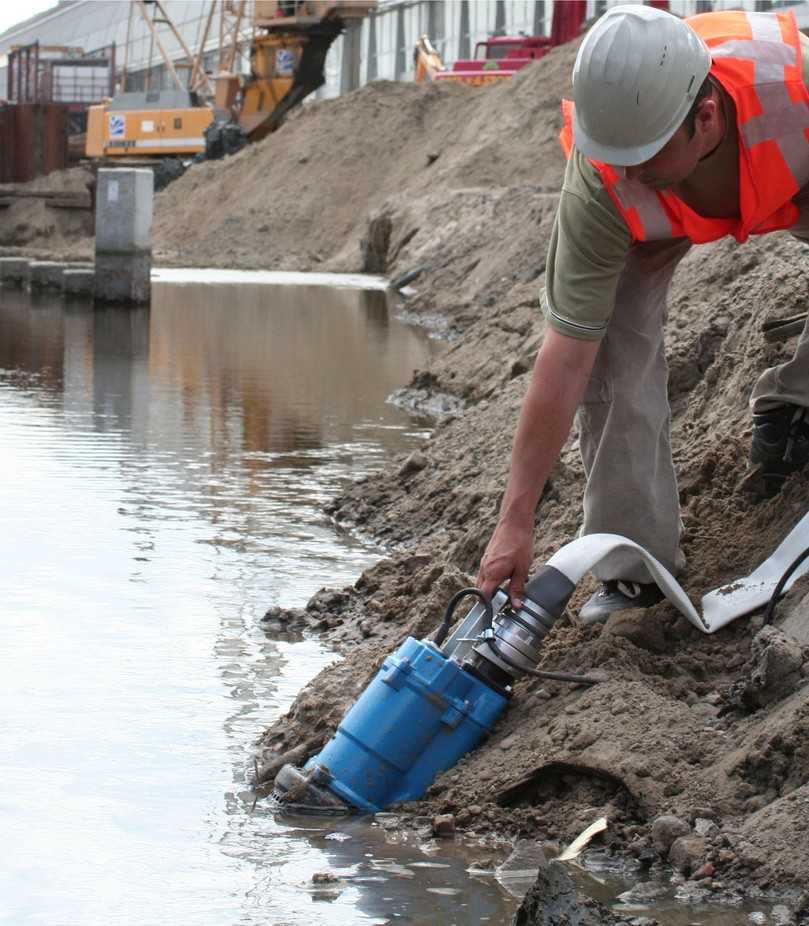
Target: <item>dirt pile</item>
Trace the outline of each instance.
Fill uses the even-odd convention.
[[[162,263],[286,269],[372,270],[393,275],[424,266],[405,311],[447,332],[452,342],[430,370],[416,372],[410,389],[416,399],[450,394],[456,412],[440,421],[425,448],[392,464],[386,472],[351,486],[328,509],[338,523],[388,543],[391,556],[363,574],[352,588],[321,591],[303,609],[267,615],[268,632],[317,631],[347,656],[303,690],[290,712],[267,732],[260,747],[259,779],[269,782],[283,761],[301,762],[319,749],[384,658],[406,635],[425,636],[438,624],[450,595],[471,582],[503,491],[516,415],[543,326],[538,307],[546,249],[564,165],[557,145],[558,99],[566,90],[576,45],[560,48],[507,83],[478,89],[448,85],[372,84],[340,100],[303,107],[277,134],[223,162],[195,166],[156,199],[155,249]],[[453,814],[460,830],[567,841],[599,815],[609,817],[608,847],[636,855],[643,865],[671,862],[690,891],[733,900],[740,890],[808,889],[809,772],[806,644],[759,635],[761,618],[738,622],[711,638],[698,633],[665,602],[642,614],[616,614],[604,627],[581,628],[572,615],[594,584],[585,580],[545,645],[542,668],[601,672],[606,680],[590,690],[530,679],[517,684],[514,700],[487,743],[437,780],[416,812]],[[779,498],[756,505],[744,489],[750,423],[746,397],[759,371],[789,356],[793,345],[765,343],[759,329],[764,317],[802,311],[806,301],[805,251],[786,235],[774,235],[739,247],[727,240],[692,250],[674,278],[667,332],[675,462],[679,471],[687,569],[683,585],[695,600],[708,589],[751,572],[807,508],[807,479],[793,478]],[[535,555],[538,564],[577,534],[584,480],[574,434],[563,452],[538,509]],[[793,628],[809,621],[809,606],[797,591],[778,613]],[[670,842],[653,838],[654,821],[677,819]]]
[[[78,167],[55,172],[25,184],[5,184],[0,187],[0,202],[9,202],[0,211],[0,250],[3,254],[69,260],[91,260],[93,253],[94,215],[92,208],[92,188],[95,180],[92,171]],[[55,194],[80,202],[85,208],[68,208],[51,198],[31,195],[36,193]]]
[[[387,82],[373,83],[341,99],[299,108],[278,133],[224,161],[195,166],[156,199],[155,248],[160,261],[184,264],[214,264],[267,269],[366,269],[384,273],[428,264],[432,293],[443,292],[458,306],[485,293],[503,293],[508,281],[536,279],[544,264],[544,243],[554,210],[564,163],[558,153],[558,99],[566,90],[575,48],[560,48],[537,67],[527,68],[510,83],[480,89],[445,83],[424,86]],[[431,308],[445,311],[444,299]]]

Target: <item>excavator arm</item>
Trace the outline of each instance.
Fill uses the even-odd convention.
[[[254,34],[251,49],[251,75],[242,88],[238,120],[241,127],[251,141],[261,139],[279,127],[289,112],[325,82],[325,60],[332,43],[349,27],[376,9],[376,0],[351,0],[338,3],[321,0],[305,0],[301,2],[262,2],[258,0],[255,4]]]

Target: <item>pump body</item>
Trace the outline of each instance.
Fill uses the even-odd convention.
[[[509,700],[512,682],[537,665],[542,640],[560,616],[575,586],[560,571],[546,565],[526,587],[523,606],[517,611],[511,608],[506,592],[498,590],[490,603],[475,589],[465,590],[454,598],[434,641],[407,639],[397,651],[386,658],[380,670],[342,720],[332,740],[300,770],[286,764],[275,779],[275,796],[282,802],[304,809],[325,812],[376,812],[393,803],[419,799],[439,773],[450,768],[487,735]],[[473,607],[442,648],[454,606],[467,593],[484,599]]]

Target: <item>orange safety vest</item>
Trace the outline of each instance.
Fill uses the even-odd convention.
[[[799,210],[790,200],[809,182],[809,92],[803,82],[800,40],[794,13],[717,12],[691,17],[685,20],[708,45],[712,59],[711,73],[733,99],[736,109],[740,164],[739,173],[740,218],[710,218],[699,215],[670,191],[657,192],[635,180],[625,179],[622,171],[599,161],[592,160],[635,241],[686,237],[696,244],[711,241],[730,234],[743,243],[749,236],[789,228],[798,220]],[[564,126],[559,138],[568,158],[573,145],[572,120],[574,103],[562,100]]]

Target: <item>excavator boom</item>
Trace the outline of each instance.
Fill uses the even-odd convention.
[[[376,0],[352,0],[345,2],[322,0],[305,0],[301,2],[274,2],[270,0],[257,0],[254,9],[254,32],[251,50],[251,76],[242,88],[242,97],[238,112],[238,123],[251,141],[260,139],[276,129],[290,111],[325,82],[325,62],[328,51],[334,41],[347,27],[359,21],[376,7]]]

